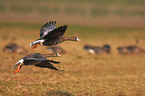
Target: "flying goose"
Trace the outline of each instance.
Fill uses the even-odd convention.
[[[68,41],[81,41],[76,37],[65,37],[63,36],[67,28],[67,25],[64,25],[57,28],[55,27],[56,21],[53,22],[53,21],[50,22],[43,25],[40,31],[40,38],[35,41],[34,42],[30,44],[30,47],[34,48],[33,49],[37,47],[39,45],[49,46],[56,45],[62,42],[67,40]]]
[[[48,54],[32,53],[24,57],[19,60],[18,61],[13,67],[14,69],[17,65],[18,67],[18,69],[13,73],[15,74],[20,71],[21,67],[24,65],[33,65],[37,67],[49,68],[50,69],[61,71],[62,71],[64,70],[60,70],[53,66],[52,63],[56,64],[61,63],[56,61],[45,59],[48,57],[56,57],[60,56],[58,53]]]

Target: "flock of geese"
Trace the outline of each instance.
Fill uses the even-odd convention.
[[[44,46],[51,46],[56,45],[62,42],[67,41],[81,41],[76,37],[67,37],[63,36],[67,28],[67,25],[64,25],[57,28],[55,27],[56,21],[52,21],[43,25],[40,31],[40,38],[36,40],[32,43],[31,42],[30,47],[32,47],[32,49],[33,49],[39,46],[39,45]],[[13,73],[15,74],[20,71],[21,67],[24,65],[33,65],[37,67],[48,68],[55,70],[62,71],[64,70],[60,70],[53,66],[52,63],[55,64],[61,63],[60,62],[52,60],[45,59],[48,57],[56,57],[61,56],[57,53],[47,54],[34,53],[30,53],[32,54],[29,54],[25,56],[18,60],[16,64],[12,67],[15,68],[17,65],[18,67],[18,69]],[[11,51],[12,52],[16,53],[17,52],[22,52],[22,50],[26,50],[20,46],[16,45],[18,44],[11,43],[7,45],[6,45],[4,49],[2,50],[4,51],[8,50],[7,49]]]
[[[123,54],[136,54],[145,53],[145,50],[140,47],[139,45],[140,39],[137,39],[135,44],[134,45],[124,46],[117,47],[117,49],[118,53]],[[84,47],[84,51],[85,49],[88,53],[93,54],[100,54],[105,53],[110,54],[111,52],[111,46],[107,44],[106,44],[102,46],[85,45]]]
[[[136,44],[127,46],[121,46],[116,48],[118,52],[118,53],[123,54],[136,54],[145,53],[145,50],[139,46],[139,41],[141,40],[137,39],[136,42]],[[101,54],[105,53],[107,54],[111,54],[111,46],[108,44],[106,44],[102,46],[96,46],[88,44],[87,44],[83,46],[83,49],[89,53],[92,54]],[[20,46],[15,43],[10,43],[4,47],[3,50],[4,51],[10,51],[10,52],[15,54],[20,53],[20,54],[22,53],[24,54],[29,52],[24,48],[25,47]],[[66,50],[59,46],[51,46],[47,47],[47,50],[51,51],[53,53],[58,53],[62,54],[66,53]]]
[[[28,55],[25,56],[18,60],[16,64],[12,67],[15,68],[17,65],[18,67],[18,69],[13,73],[15,74],[20,71],[21,67],[24,65],[33,65],[37,67],[47,68],[60,71],[64,71],[62,70],[60,70],[53,66],[52,63],[55,64],[61,63],[60,62],[52,60],[45,59],[48,57],[57,57],[62,56],[58,54],[60,53],[62,54],[67,52],[62,48],[59,46],[54,46],[62,42],[67,41],[81,41],[76,37],[67,37],[63,36],[67,28],[67,25],[64,25],[57,28],[55,27],[56,23],[56,21],[51,21],[51,22],[44,24],[40,30],[40,38],[36,40],[30,44],[30,47],[32,47],[32,49],[37,48],[39,45],[44,46],[49,46],[46,48],[52,52],[52,54],[45,54],[35,53],[28,54],[29,52],[23,47],[18,45],[15,43],[10,43],[3,48],[3,51],[9,51],[15,54],[18,53],[27,53]],[[145,53],[145,50],[141,48],[140,48],[138,44],[140,40],[138,38],[136,41],[136,44],[127,46],[122,46],[117,48],[118,52],[121,54],[132,54]],[[106,44],[102,46],[95,46],[88,44],[90,45],[86,44],[88,45],[84,45],[83,49],[89,53],[92,54],[100,54],[105,53],[110,54],[111,52],[111,46],[107,44]]]

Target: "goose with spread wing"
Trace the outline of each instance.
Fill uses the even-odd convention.
[[[24,65],[33,65],[37,67],[49,68],[50,69],[61,71],[62,71],[64,70],[60,70],[53,66],[52,63],[56,64],[61,63],[56,61],[45,59],[48,57],[56,57],[61,56],[57,53],[47,54],[34,53],[32,53],[20,59],[13,67],[14,69],[17,65],[18,67],[18,69],[13,73],[15,74],[20,71],[21,67]]]
[[[64,25],[57,28],[55,27],[56,23],[56,21],[53,22],[53,21],[50,22],[43,25],[40,31],[40,38],[35,41],[34,42],[30,44],[30,47],[34,48],[33,49],[37,47],[38,45],[51,46],[56,45],[62,42],[67,40],[68,41],[81,41],[76,37],[65,37],[63,36],[67,28],[67,25]]]

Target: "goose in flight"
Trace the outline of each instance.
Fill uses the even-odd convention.
[[[64,70],[60,70],[53,66],[52,63],[56,64],[61,63],[56,61],[45,59],[48,57],[56,57],[61,56],[57,53],[47,54],[34,53],[32,53],[24,57],[19,60],[18,61],[13,67],[14,69],[17,65],[18,67],[18,69],[13,73],[15,74],[20,71],[21,67],[24,65],[33,65],[37,67],[49,68],[50,69],[61,71],[62,71]]]
[[[55,27],[56,23],[56,21],[53,22],[53,21],[50,22],[43,25],[40,31],[40,38],[35,41],[29,45],[31,46],[29,47],[32,47],[32,49],[36,48],[38,45],[49,46],[57,45],[58,44],[62,42],[67,40],[68,41],[81,41],[76,37],[67,37],[63,36],[67,28],[67,25],[64,25],[57,28]]]

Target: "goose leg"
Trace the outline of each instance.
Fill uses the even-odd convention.
[[[31,48],[33,49],[39,46],[40,43],[36,45]]]
[[[13,73],[15,74],[20,71],[20,70],[22,66],[22,65],[21,63],[18,67],[18,69]]]

